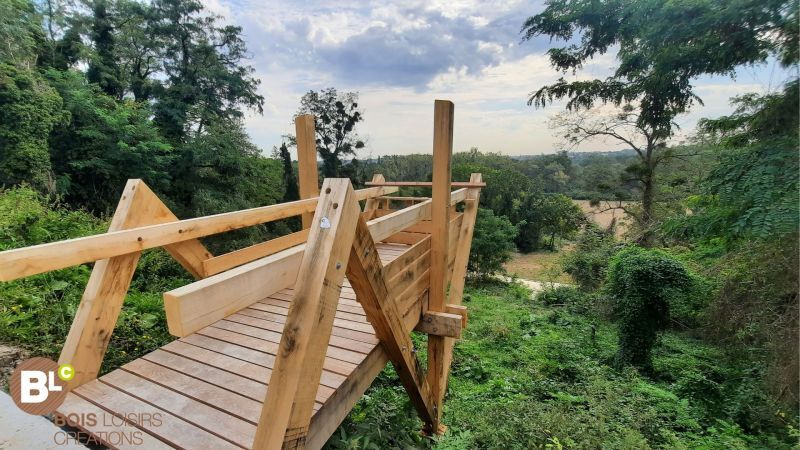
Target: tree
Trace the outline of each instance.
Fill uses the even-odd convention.
[[[115,58],[115,42],[114,29],[109,14],[107,0],[94,0],[92,7],[92,13],[91,38],[94,45],[94,54],[90,61],[86,75],[89,82],[96,83],[105,94],[117,99],[122,99],[123,86],[120,80],[120,74]]]
[[[41,17],[37,12],[34,4],[29,0],[4,0],[0,5],[0,47],[0,61],[22,67],[31,68],[36,64],[37,42],[43,39],[43,31],[41,27]]]
[[[26,182],[42,193],[52,193],[56,190],[52,182],[52,169],[48,147],[48,137],[54,127],[65,122],[68,117],[64,112],[62,98],[36,72],[0,63],[0,185],[15,185]]]
[[[157,192],[164,192],[170,185],[171,177],[169,173],[175,158],[174,149],[160,136],[150,120],[152,113],[148,105],[130,101],[118,102],[113,98],[101,92],[97,84],[88,84],[83,74],[74,71],[60,72],[51,69],[47,74],[49,83],[56,89],[63,100],[65,110],[70,113],[67,126],[55,127],[49,137],[50,158],[55,176],[58,191],[71,206],[86,209],[98,214],[112,213],[128,178],[141,178]]]
[[[649,128],[640,125],[639,112],[632,104],[627,104],[620,108],[609,111],[605,107],[557,114],[551,121],[551,127],[560,131],[568,145],[576,146],[586,141],[596,139],[610,139],[626,146],[635,152],[637,158],[624,169],[621,179],[622,184],[633,182],[639,187],[641,206],[637,210],[623,204],[624,196],[612,208],[622,209],[635,220],[640,232],[637,241],[642,245],[651,246],[656,228],[654,210],[656,195],[657,168],[663,163],[671,159],[692,156],[689,148],[678,149],[667,147],[663,141],[659,141]]]
[[[528,252],[544,248],[548,248],[553,251],[557,250],[557,243],[556,238],[567,239],[573,236],[587,220],[580,207],[569,198],[561,194],[546,194],[538,190],[531,190],[520,193],[514,203],[514,209],[510,218],[520,231],[516,239],[517,246],[521,252]],[[544,239],[549,237],[549,243]]]
[[[792,3],[784,0],[739,0],[722,3],[706,0],[689,3],[646,0],[623,2],[616,0],[585,1],[569,0],[550,0],[543,12],[527,19],[522,28],[525,41],[540,35],[574,43],[548,50],[551,64],[562,72],[578,72],[589,59],[617,48],[618,65],[612,75],[604,79],[568,81],[562,78],[552,85],[543,86],[531,94],[528,103],[540,108],[557,99],[569,99],[566,106],[569,111],[590,109],[599,103],[623,106],[625,126],[634,126],[646,139],[645,147],[631,145],[642,153],[636,175],[650,185],[655,176],[652,151],[663,147],[676,128],[674,118],[701,100],[693,90],[692,81],[703,74],[734,74],[737,66],[765,62],[769,56],[796,52],[796,9]],[[642,190],[642,212],[640,218],[645,227],[641,242],[651,243],[652,189]],[[614,137],[615,128],[601,127],[594,135]]]
[[[294,201],[299,199],[299,189],[296,175],[292,163],[291,157],[288,149],[286,143],[282,143],[280,148],[274,148],[273,155],[281,160],[282,164],[283,178],[283,183],[285,187],[285,191],[283,199],[284,202]]]
[[[263,109],[264,98],[256,92],[260,81],[253,77],[254,68],[241,64],[246,55],[246,46],[241,36],[242,27],[217,25],[218,17],[207,13],[200,2],[195,0],[154,0],[148,30],[161,39],[165,45],[158,55],[160,60],[159,75],[164,81],[155,85],[152,91],[157,101],[154,106],[155,121],[164,136],[174,144],[180,143],[195,135],[200,135],[210,122],[237,120],[243,117],[241,107],[251,108],[261,113]]]
[[[358,92],[348,92],[339,94],[335,88],[327,88],[318,92],[310,91],[301,98],[301,104],[297,114],[313,114],[316,120],[317,150],[323,162],[322,172],[324,177],[339,177],[343,157],[350,155],[355,155],[357,149],[362,149],[365,145],[354,130],[356,126],[364,117],[358,109]]]
[[[514,249],[514,239],[517,233],[517,229],[507,218],[495,215],[490,209],[479,208],[468,263],[468,271],[480,277],[485,277],[504,272],[503,265],[511,259],[511,253]]]

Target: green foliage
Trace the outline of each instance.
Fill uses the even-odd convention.
[[[57,359],[75,314],[90,273],[89,267],[81,265],[0,284],[0,342],[24,346],[37,355]],[[111,370],[170,341],[166,326],[161,289],[170,285],[167,276],[173,276],[172,287],[176,287],[175,278],[183,285],[187,279],[185,273],[163,270],[149,271],[158,267],[153,262],[153,251],[145,255],[140,271],[146,278],[139,277],[126,300],[104,361],[103,371]],[[0,191],[0,251],[105,232],[108,225],[83,211],[68,210],[49,203],[32,188],[24,187]],[[146,282],[147,277],[155,282]]]
[[[683,264],[662,251],[644,249],[637,247],[628,247],[618,252],[610,261],[605,289],[608,294],[614,301],[614,313],[619,324],[619,349],[616,360],[619,366],[631,364],[647,370],[651,368],[651,352],[657,341],[658,333],[667,327],[669,319],[669,310],[670,300],[685,291],[691,283],[691,276]]]
[[[128,178],[141,178],[155,191],[164,192],[170,184],[169,170],[174,160],[172,147],[161,138],[150,120],[151,112],[146,105],[129,101],[117,102],[113,98],[101,93],[97,87],[86,83],[83,74],[71,71],[61,72],[52,70],[47,73],[49,80],[64,100],[64,109],[69,112],[69,122],[67,126],[55,128],[49,138],[51,159],[59,192],[71,206],[86,208],[101,214],[110,214],[115,207]]]
[[[539,88],[528,101],[542,107],[555,99],[568,98],[567,108],[571,110],[590,107],[598,103],[619,104],[637,102],[640,110],[637,120],[638,125],[651,131],[658,142],[672,135],[674,118],[700,100],[692,86],[693,79],[704,74],[732,74],[737,66],[766,61],[769,56],[781,53],[796,37],[791,24],[797,21],[795,7],[783,0],[738,0],[721,3],[711,0],[702,0],[690,2],[665,2],[658,0],[642,0],[623,2],[617,0],[591,1],[551,0],[544,11],[527,19],[523,26],[524,40],[541,35],[570,43],[563,47],[549,49],[548,54],[553,67],[564,72],[580,70],[586,62],[613,49],[617,50],[618,64],[613,74],[605,79],[567,81],[563,78],[551,85]]]
[[[610,258],[616,252],[614,235],[604,230],[590,222],[579,235],[574,249],[563,258],[562,264],[565,272],[571,276],[582,290],[589,292],[596,290],[601,286],[606,277],[606,273]]]
[[[536,297],[537,300],[546,306],[550,306],[559,305],[563,306],[581,302],[585,298],[586,294],[571,286],[558,286],[551,289],[542,290]]]
[[[491,210],[479,208],[475,226],[468,265],[468,271],[480,277],[487,277],[503,271],[503,264],[510,260],[514,246],[513,241],[517,233],[516,227],[504,217],[495,215]]]
[[[665,344],[652,355],[656,371],[671,378],[644,378],[633,370],[618,371],[606,364],[616,350],[615,328],[602,320],[598,322],[560,307],[555,317],[552,309],[530,302],[529,295],[519,295],[516,286],[493,282],[467,288],[470,325],[464,332],[464,337],[456,346],[443,420],[450,428],[444,436],[434,439],[420,439],[417,432],[421,424],[413,418],[414,413],[394,371],[386,369],[328,442],[328,448],[344,448],[525,449],[534,448],[623,449],[722,448],[791,449],[795,441],[787,432],[787,423],[774,422],[774,409],[757,418],[734,417],[725,410],[714,409],[701,395],[722,395],[732,411],[744,405],[732,394],[743,389],[758,393],[759,385],[747,375],[746,368],[730,362],[719,350],[670,331],[664,335]],[[761,397],[749,396],[749,402],[770,409]],[[764,421],[760,429],[750,429],[746,420]],[[716,384],[706,384],[697,377],[704,377]],[[695,373],[680,383],[683,374]]]
[[[538,196],[526,193],[515,205],[514,217],[519,219],[516,223],[520,230],[520,235],[526,238],[517,240],[518,248],[524,252],[532,251],[542,247],[555,251],[558,245],[556,239],[571,239],[585,222],[586,218],[580,207],[569,198],[562,194],[546,194]]]
[[[29,0],[4,0],[0,5],[0,40],[3,44],[0,48],[0,61],[21,67],[30,68],[36,63],[37,41],[41,41],[43,37],[43,31],[39,25],[41,19],[37,13],[34,3]]]
[[[64,122],[67,116],[62,110],[62,100],[58,93],[53,89],[35,72],[0,62],[0,185],[15,185],[26,182],[43,192],[53,191],[51,165],[48,149],[48,137],[52,129]]]

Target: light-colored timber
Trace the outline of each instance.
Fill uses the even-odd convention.
[[[447,101],[435,102],[433,182],[391,182],[376,173],[369,188],[355,191],[348,179],[326,179],[319,189],[313,116],[299,116],[296,120],[302,200],[180,221],[141,180],[129,180],[106,234],[0,252],[0,282],[94,261],[94,267],[58,362],[75,366],[76,377],[68,383],[67,399],[54,414],[111,448],[227,448],[236,449],[321,448],[387,363],[391,363],[428,432],[443,433],[442,406],[454,344],[467,324],[468,309],[460,304],[482,179],[473,173],[468,183],[449,180],[453,133],[453,105]],[[142,250],[163,247],[198,281],[163,294],[168,330],[177,339],[102,376],[97,377]],[[300,215],[303,227],[290,234],[221,255],[210,254],[197,238]],[[410,335],[412,331],[428,333],[428,371],[419,363]],[[431,186],[432,198],[391,196],[402,186]],[[136,433],[136,442],[114,440],[115,432]],[[79,419],[89,415],[100,419],[87,422]]]

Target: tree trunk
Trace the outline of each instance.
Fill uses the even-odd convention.
[[[653,246],[654,237],[653,222],[653,207],[655,186],[652,166],[647,162],[647,172],[642,178],[643,189],[642,196],[642,210],[640,224],[642,231],[641,235],[637,241],[638,244],[648,248]]]

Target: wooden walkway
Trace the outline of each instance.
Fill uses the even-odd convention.
[[[318,187],[314,116],[299,116],[296,120],[301,200],[180,221],[141,180],[128,180],[107,233],[0,252],[0,282],[94,261],[93,269],[58,361],[73,367],[66,400],[56,411],[56,417],[111,448],[244,448],[267,449],[321,448],[385,365],[390,361],[428,433],[443,433],[442,407],[454,345],[466,325],[467,313],[461,299],[482,182],[481,174],[472,174],[469,182],[451,183],[453,104],[446,101],[435,101],[433,182],[390,182],[376,174],[366,189],[354,190],[349,179],[327,179]],[[198,281],[163,294],[168,331],[178,339],[99,378],[98,374],[142,251],[162,247]],[[215,257],[201,242],[200,238],[296,216],[302,217],[302,230]],[[427,369],[423,369],[410,335],[413,330],[428,334]],[[431,198],[393,196],[401,186],[431,187]]]
[[[56,413],[66,417],[92,412],[107,419],[92,426],[79,426],[85,431],[101,437],[110,432],[104,444],[114,448],[251,448],[283,328],[294,293],[294,289],[284,289],[226,318],[150,353],[72,391]],[[346,280],[340,296],[314,407],[307,445],[312,448],[321,447],[335,429],[324,425],[340,422],[388,361],[352,288]],[[377,245],[382,262],[386,264],[402,254],[410,245],[381,243]],[[125,417],[132,414],[136,416],[123,427],[109,427],[110,416]],[[138,429],[143,443],[124,442],[120,430],[130,433]],[[155,414],[162,420],[147,420]]]

